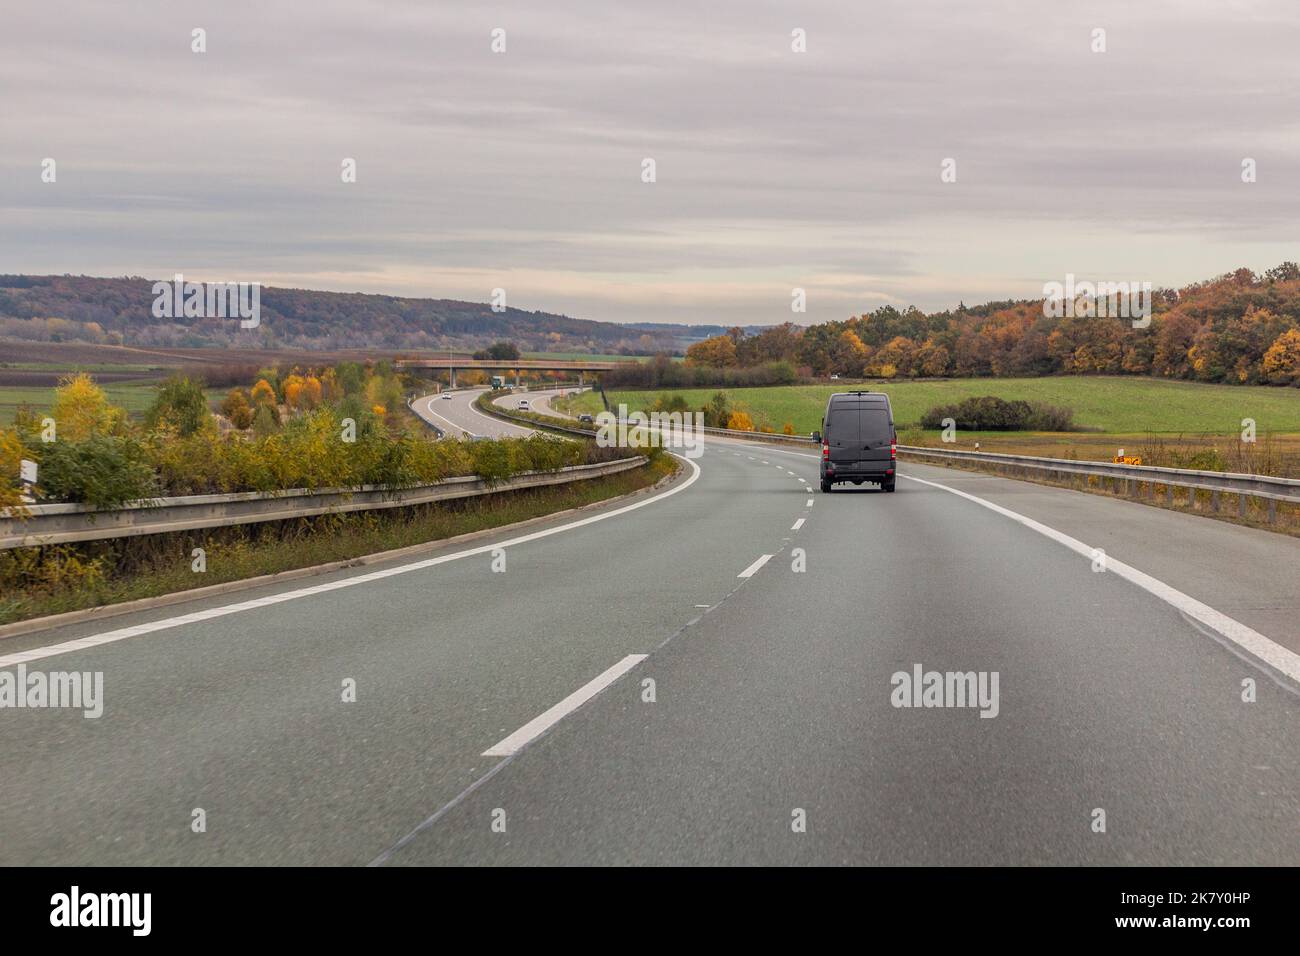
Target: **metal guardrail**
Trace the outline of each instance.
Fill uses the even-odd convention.
[[[407,406],[409,411],[427,427],[432,430],[439,439],[445,437],[445,431],[423,416],[415,409],[414,404],[416,397],[415,395],[407,400]]]
[[[1154,498],[1156,486],[1164,486],[1167,503],[1174,505],[1176,488],[1210,492],[1212,510],[1218,512],[1220,495],[1229,494],[1238,497],[1238,515],[1245,516],[1249,497],[1267,501],[1269,521],[1275,521],[1277,502],[1300,505],[1300,480],[1269,476],[1041,457],[899,445],[896,450],[901,455],[989,465],[1012,470],[1020,469],[1022,476],[1037,473],[1048,477],[1069,475],[1092,476],[1125,483],[1127,492],[1135,497],[1141,486],[1146,484],[1149,498]],[[764,432],[753,432],[705,427],[703,433],[751,440],[797,443],[816,446],[811,438]]]
[[[26,507],[30,517],[19,518],[0,511],[0,549],[78,542],[310,517],[324,514],[386,509],[572,482],[619,473],[639,466],[648,460],[642,455],[616,461],[564,467],[556,471],[529,471],[493,483],[474,475],[451,478],[437,484],[394,489],[367,486],[357,490],[335,489],[312,490],[296,489],[274,494],[253,492],[161,498],[100,511],[84,504],[39,504]]]
[[[1219,495],[1227,493],[1238,497],[1239,513],[1244,516],[1248,497],[1267,500],[1270,520],[1275,518],[1277,501],[1300,505],[1300,480],[1268,476],[1063,459],[911,446],[898,446],[899,453],[958,462],[989,464],[1028,474],[1093,476],[1124,482],[1129,494],[1136,495],[1142,484],[1148,485],[1148,496],[1154,498],[1156,485],[1165,485],[1168,503],[1174,504],[1174,488],[1211,492],[1211,508],[1217,511]]]
[[[1167,484],[1184,487],[1269,498],[1300,503],[1300,479],[1295,479],[1258,475],[1062,459],[910,446],[898,446],[899,451],[914,454],[1008,465],[1039,470],[1102,476],[1148,483]]]

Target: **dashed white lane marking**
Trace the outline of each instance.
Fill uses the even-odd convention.
[[[809,498],[806,503],[806,507],[812,507],[814,504],[814,499],[810,498]]]
[[[1300,681],[1300,656],[1256,631],[1146,573],[1107,555],[1106,568],[1108,573],[1114,573],[1167,603],[1188,616],[1204,624],[1251,655],[1294,680]],[[1060,544],[1091,561],[1095,550],[1087,544],[1033,519],[971,494],[939,483],[901,474],[904,479],[939,489],[958,496],[1006,517]]]
[[[628,671],[644,660],[649,655],[633,654],[628,656],[487,750],[481,755],[507,757],[514,754],[594,697]]]
[[[803,525],[806,519],[802,518],[798,518],[795,522],[790,530],[799,530]]]
[[[773,556],[772,554],[763,554],[748,567],[738,575],[738,578],[749,578],[765,565]]]
[[[477,555],[537,540],[630,512],[665,499],[690,487],[700,476],[701,470],[693,460],[682,458],[692,468],[692,474],[681,483],[655,496],[607,512],[503,541],[312,586],[274,594],[259,598],[105,632],[52,645],[0,656],[0,668],[91,648],[162,630],[173,628],[367,583]]]
[[[1256,631],[1163,582],[1108,555],[1107,568],[1204,624],[1251,656],[1296,680],[1300,680],[1300,656]],[[1035,530],[1092,560],[1092,548],[1080,541],[1020,514],[954,488],[908,475],[900,475],[903,479],[932,486],[970,500]],[[808,453],[773,450],[777,453],[809,459],[816,456]]]

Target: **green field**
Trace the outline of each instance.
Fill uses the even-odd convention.
[[[40,414],[48,411],[54,400],[54,387],[0,386],[0,426],[10,425],[18,408],[25,404]],[[110,383],[101,386],[112,404],[124,408],[134,417],[140,416],[154,399],[156,380]],[[205,389],[204,393],[210,404],[219,402],[229,389]]]
[[[934,406],[955,403],[966,397],[993,395],[1008,400],[1039,401],[1072,409],[1077,426],[1099,432],[1121,434],[1233,433],[1240,430],[1242,418],[1254,418],[1259,432],[1300,432],[1300,388],[1213,385],[1132,377],[1044,377],[1013,379],[969,379],[872,383],[856,387],[888,393],[900,428],[915,426],[924,412]],[[796,433],[806,434],[819,427],[829,393],[849,389],[848,385],[820,385],[723,389],[733,406],[747,411],[758,425],[768,424],[779,430],[785,422],[793,423]],[[680,394],[693,409],[703,406],[719,389],[609,392],[610,404],[626,403],[631,410],[643,409],[661,395]],[[595,412],[602,408],[599,394],[587,393],[575,403],[575,410]]]

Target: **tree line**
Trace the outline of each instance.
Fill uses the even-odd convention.
[[[1289,261],[1258,275],[1246,268],[1176,290],[1155,290],[1149,322],[1091,315],[1050,316],[1043,300],[1007,301],[930,313],[886,306],[861,316],[804,327],[788,323],[749,336],[737,329],[695,344],[687,350],[686,366],[699,369],[738,370],[790,365],[801,375],[886,378],[1129,374],[1218,383],[1300,385],[1300,266]]]

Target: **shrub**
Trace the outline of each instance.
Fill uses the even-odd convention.
[[[261,404],[257,408],[252,421],[252,426],[255,434],[259,437],[266,437],[279,430],[280,424],[278,412],[273,404]]]
[[[1020,400],[1007,401],[995,396],[970,397],[955,405],[933,407],[922,416],[921,425],[925,428],[942,428],[944,419],[952,418],[959,429],[985,431],[1008,430],[1076,431],[1072,418],[1073,414],[1071,409]]]
[[[706,427],[727,428],[731,412],[726,394],[722,392],[717,392],[706,406],[701,409]]]
[[[0,510],[13,507],[18,507],[21,503],[20,464],[25,452],[17,431],[0,431]]]
[[[150,429],[169,428],[183,436],[191,435],[209,422],[210,414],[201,387],[190,379],[174,375],[169,377],[157,387],[157,394],[145,414],[145,426]]]
[[[83,502],[99,508],[113,508],[130,501],[151,497],[157,494],[157,484],[153,470],[142,447],[133,439],[109,435],[94,435],[81,441],[61,440],[42,446],[40,453],[38,487],[43,497],[75,502]]]
[[[238,430],[246,430],[253,424],[253,410],[244,391],[236,387],[230,391],[222,402],[220,410]]]

